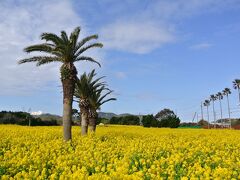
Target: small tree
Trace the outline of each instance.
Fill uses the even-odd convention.
[[[168,109],[163,109],[163,110],[157,113],[155,117],[156,117],[159,122],[158,123],[158,127],[166,127],[175,128],[179,127],[180,123],[180,120],[175,114],[172,110]]]

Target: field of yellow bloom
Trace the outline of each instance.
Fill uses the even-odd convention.
[[[65,144],[62,140],[62,127],[27,127],[8,125],[0,125],[0,179],[240,179],[240,131],[234,130],[214,130],[192,129],[159,129],[128,126],[118,126],[98,127],[96,135],[90,135],[87,137],[80,137],[80,127],[73,127],[73,140]]]

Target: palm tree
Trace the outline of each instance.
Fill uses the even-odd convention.
[[[42,52],[48,54],[41,56],[35,56],[18,61],[20,65],[21,64],[31,62],[36,62],[37,67],[38,66],[54,62],[59,62],[63,64],[60,69],[61,79],[63,90],[63,136],[66,141],[71,139],[72,108],[73,94],[74,94],[75,84],[77,77],[77,71],[74,63],[80,61],[88,61],[96,63],[100,66],[100,64],[95,60],[91,57],[85,56],[82,54],[89,49],[96,47],[101,48],[104,46],[100,43],[87,44],[90,40],[98,39],[98,35],[92,35],[85,38],[78,42],[79,35],[80,31],[80,27],[76,27],[69,37],[66,32],[62,31],[60,36],[52,33],[45,33],[41,34],[41,39],[47,42],[26,47],[24,51],[28,53],[33,52]]]
[[[223,91],[223,95],[227,97],[228,108],[228,112],[230,124],[230,129],[231,127],[231,116],[230,113],[231,115],[230,110],[229,97],[230,93],[231,95],[231,90],[229,88],[225,88]]]
[[[96,131],[96,121],[98,117],[97,109],[98,110],[100,110],[102,105],[107,102],[111,101],[116,100],[116,98],[112,98],[104,99],[114,91],[109,90],[110,89],[105,88],[105,85],[102,85],[101,88],[95,90],[91,96],[90,97],[89,119],[89,125],[91,133]],[[103,92],[105,90],[107,90],[107,91],[104,95]]]
[[[216,97],[219,101],[220,105],[220,111],[221,119],[222,129],[223,127],[223,116],[222,113],[223,115],[222,110],[222,104],[221,100],[223,99],[223,94],[220,92],[219,91],[216,95]]]
[[[88,131],[89,117],[89,108],[90,104],[89,99],[90,97],[97,88],[103,85],[103,83],[98,81],[104,77],[101,77],[95,80],[93,80],[94,76],[96,75],[95,70],[94,70],[87,74],[85,73],[82,75],[80,77],[77,81],[74,95],[76,99],[76,102],[78,102],[80,110],[81,116],[81,133],[82,135],[86,135]]]
[[[240,104],[240,79],[235,79],[233,82],[233,88],[238,90],[239,102]]]
[[[208,123],[208,130],[209,128],[209,112],[210,100],[205,100],[203,104],[207,109]]]
[[[210,101],[212,101],[213,108],[213,112],[214,124],[215,129],[216,127],[216,118],[215,107],[214,103],[216,99],[217,99],[215,95],[211,95],[210,97]]]

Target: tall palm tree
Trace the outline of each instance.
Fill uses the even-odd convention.
[[[229,88],[225,88],[223,91],[223,95],[227,97],[228,111],[229,118],[230,124],[230,129],[231,127],[231,123],[232,125],[231,121],[231,117],[230,113],[231,115],[230,110],[229,96],[231,94],[231,90]]]
[[[70,140],[72,136],[71,133],[72,111],[72,104],[74,91],[75,87],[75,83],[77,78],[77,71],[74,63],[80,61],[88,61],[96,63],[100,66],[100,64],[95,60],[91,57],[85,56],[82,54],[89,49],[94,47],[101,48],[104,46],[100,43],[96,43],[88,44],[89,41],[93,40],[98,39],[98,35],[92,35],[85,38],[78,42],[79,35],[80,31],[80,27],[76,27],[69,37],[66,32],[62,31],[60,36],[52,33],[45,33],[41,34],[41,39],[46,41],[43,43],[34,45],[26,47],[24,51],[28,53],[35,52],[42,52],[48,55],[36,56],[31,57],[19,61],[19,65],[20,64],[31,62],[36,62],[37,67],[38,66],[54,62],[59,62],[63,64],[60,69],[61,79],[63,90],[63,132],[64,140]]]
[[[91,95],[89,100],[90,100],[89,117],[89,125],[91,133],[96,131],[96,121],[98,117],[97,109],[98,110],[100,110],[102,105],[107,102],[116,100],[116,98],[112,98],[104,99],[114,91],[108,90],[110,89],[105,88],[105,85],[102,85],[101,88],[95,90],[92,95]],[[104,95],[103,93],[105,92],[102,91],[107,90],[107,93],[106,91]]]
[[[209,116],[209,112],[210,100],[205,100],[203,104],[207,109],[208,123],[208,130],[209,128],[209,124],[210,126],[209,119],[210,119]]]
[[[220,108],[221,121],[222,127],[223,129],[223,117],[222,108],[222,104],[221,100],[223,99],[223,94],[220,92],[219,91],[216,95],[217,99],[219,100]]]
[[[217,99],[215,95],[211,95],[210,97],[210,101],[212,101],[213,112],[214,124],[215,129],[216,127],[216,118],[215,107],[215,103],[214,103]]]
[[[240,102],[240,79],[235,79],[233,82],[233,88],[237,90],[238,90],[239,104]]]
[[[78,102],[80,110],[81,116],[81,133],[82,135],[86,135],[88,131],[89,117],[89,109],[90,104],[89,99],[90,97],[97,88],[103,85],[103,83],[98,81],[104,77],[101,77],[94,80],[93,79],[96,74],[94,69],[93,71],[92,71],[88,74],[85,73],[82,75],[80,77],[77,81],[75,90],[74,97],[76,98],[76,102]]]

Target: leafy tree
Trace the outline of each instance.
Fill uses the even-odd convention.
[[[180,120],[175,114],[172,110],[168,109],[165,109],[161,110],[161,111],[157,113],[155,117],[156,117],[158,121],[157,126],[160,127],[164,127],[177,128],[179,126],[180,122]]]
[[[155,115],[155,118],[159,120],[163,119],[170,116],[175,116],[174,112],[172,110],[168,109],[167,110],[166,108],[162,110]]]
[[[54,62],[59,62],[63,64],[60,69],[61,79],[63,90],[63,135],[65,141],[70,140],[72,136],[71,134],[72,112],[72,104],[74,91],[75,87],[75,83],[77,78],[77,71],[74,63],[80,61],[88,61],[96,63],[100,66],[98,62],[91,57],[85,56],[82,54],[86,51],[91,48],[97,47],[100,48],[104,46],[100,43],[96,43],[88,44],[87,43],[92,40],[98,39],[98,35],[92,35],[85,38],[78,42],[79,35],[80,31],[80,27],[78,27],[71,33],[69,37],[66,32],[62,31],[60,36],[52,33],[44,33],[41,35],[41,39],[47,41],[40,44],[33,45],[25,48],[24,51],[28,53],[35,52],[42,52],[48,54],[41,56],[32,56],[34,57],[24,59],[19,61],[19,65],[20,64],[31,62],[36,62],[37,67],[38,66]]]

